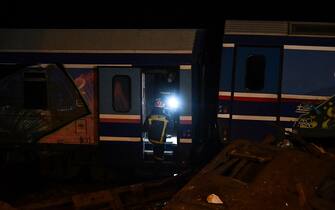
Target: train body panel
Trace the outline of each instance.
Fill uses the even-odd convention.
[[[21,143],[35,143],[44,136],[52,133],[75,120],[86,116],[90,113],[89,108],[85,102],[83,97],[66,71],[54,65],[50,65],[45,68],[38,66],[25,66],[17,68],[15,65],[6,64],[1,67],[7,69],[12,69],[12,71],[1,75],[1,134],[2,144]]]
[[[218,111],[218,121],[222,141],[242,138],[257,141],[264,139],[269,134],[278,135],[278,126],[290,130],[299,116],[310,111],[314,105],[315,106],[326,100],[335,93],[334,73],[335,61],[335,39],[331,37],[305,36],[289,36],[287,31],[281,35],[269,33],[258,27],[262,33],[254,34],[249,32],[237,33],[236,25],[234,25],[224,39],[222,51],[222,61],[220,83]],[[242,24],[251,24],[246,21]],[[252,74],[248,75],[249,70]],[[271,29],[275,28],[275,24]]]
[[[22,50],[14,41],[0,46],[0,63],[7,64],[36,64],[43,66],[54,63],[63,65],[76,90],[88,109],[89,113],[77,115],[70,121],[40,138],[38,143],[47,144],[76,144],[103,145],[111,149],[107,159],[117,160],[120,156],[130,160],[142,160],[152,153],[152,145],[149,144],[143,131],[142,126],[152,107],[152,103],[158,92],[164,100],[171,96],[178,95],[182,109],[173,111],[175,128],[169,136],[166,153],[187,158],[193,143],[192,134],[192,49],[194,32],[173,30],[151,34],[144,30],[132,31],[122,30],[108,31],[112,38],[103,47],[100,35],[89,41],[86,35],[92,32],[74,30],[72,35],[83,33],[71,48],[58,40],[55,47],[52,43],[57,37],[48,33],[44,45],[38,46],[33,41],[31,46],[22,39]],[[269,134],[276,134],[278,125],[289,130],[300,115],[311,110],[312,105],[316,105],[334,95],[335,39],[331,37],[289,35],[282,23],[273,25],[257,23],[248,28],[248,24],[239,23],[232,28],[228,24],[222,47],[222,53],[217,116],[221,140],[245,138],[255,141],[259,141]],[[239,24],[250,31],[237,30]],[[162,40],[163,34],[168,34],[169,40]],[[30,32],[36,36],[41,33],[38,30]],[[7,30],[5,39],[11,38]],[[15,91],[20,92],[19,84]],[[57,96],[49,95],[50,99]],[[13,37],[18,35],[13,31]],[[119,43],[126,43],[123,47]],[[25,84],[20,79],[19,83]]]
[[[109,152],[106,152],[106,162],[114,163],[123,158],[122,162],[131,164],[144,159],[144,153],[152,154],[152,148],[150,145],[144,146],[142,127],[143,121],[146,117],[142,113],[142,105],[143,101],[142,88],[142,80],[141,76],[147,67],[151,69],[157,65],[157,62],[150,63],[150,59],[136,67],[129,59],[127,64],[110,63],[106,64],[100,64],[74,63],[76,60],[69,64],[63,63],[64,68],[71,78],[88,107],[90,112],[87,116],[77,118],[38,140],[42,144],[69,144],[76,145],[80,144],[97,145],[108,148]],[[178,154],[178,158],[185,159],[189,158],[192,141],[191,128],[192,128],[191,103],[191,68],[190,55],[186,54],[176,54],[177,60],[172,59],[170,65],[160,65],[159,68],[175,68],[180,75],[178,83],[181,87],[177,89],[177,94],[181,101],[182,108],[178,114],[178,134],[176,137],[176,145],[166,145],[167,152],[173,153],[174,159]],[[57,63],[61,63],[65,60],[58,60],[53,58],[53,54],[47,54],[51,59],[42,60]],[[38,66],[45,67],[49,66],[49,63],[40,62]],[[122,94],[117,91],[126,88]],[[143,59],[145,61],[148,55],[144,54]],[[49,95],[49,97],[56,97],[56,95]],[[2,62],[6,60],[4,55]],[[78,60],[82,59],[79,55]]]
[[[98,69],[99,75],[99,141],[117,140],[118,136],[121,139],[129,139],[129,141],[140,142],[141,140],[141,98],[140,73],[139,69],[131,68],[106,68],[102,67]]]
[[[89,108],[91,113],[89,115],[74,121],[59,130],[48,135],[40,139],[38,143],[51,143],[74,144],[95,144],[97,139],[96,138],[96,128],[97,130],[96,121],[97,117],[96,96],[96,73],[94,69],[88,68],[71,68],[67,70],[77,87],[84,99]]]
[[[36,29],[21,30],[17,29],[3,29],[0,38],[3,42],[0,47],[0,64],[33,64],[42,68],[46,68],[51,64],[61,64],[88,109],[87,115],[77,117],[37,139],[38,143],[55,148],[63,145],[68,148],[80,145],[98,146],[105,161],[111,163],[135,163],[145,158],[152,153],[152,147],[145,139],[142,127],[145,119],[150,112],[150,105],[153,95],[145,96],[144,84],[158,90],[160,86],[151,81],[150,78],[159,78],[163,80],[172,68],[177,77],[176,87],[174,92],[181,101],[181,107],[175,115],[176,126],[175,135],[166,147],[167,153],[173,153],[173,158],[188,158],[192,143],[191,77],[192,51],[195,30],[152,30],[94,29],[90,30],[78,29],[69,30],[59,29],[42,30]],[[58,96],[47,91],[47,97],[57,99]],[[43,39],[43,43],[35,41]],[[144,104],[148,104],[147,108]]]

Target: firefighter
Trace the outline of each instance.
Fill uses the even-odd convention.
[[[160,98],[159,98],[155,100],[154,107],[152,111],[145,121],[144,128],[148,135],[148,139],[149,141],[153,146],[153,155],[154,159],[159,161],[164,160],[164,150],[166,138],[167,129],[169,128],[170,120],[167,114],[164,113],[164,109],[165,105],[164,104]]]

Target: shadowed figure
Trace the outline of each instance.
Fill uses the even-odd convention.
[[[159,98],[155,100],[154,108],[148,117],[146,119],[144,125],[144,131],[147,132],[149,141],[153,146],[153,155],[154,159],[159,161],[164,160],[164,145],[166,141],[166,138],[167,130],[170,126],[170,120],[168,116],[163,112],[164,110],[164,104]]]

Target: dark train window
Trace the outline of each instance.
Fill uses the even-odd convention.
[[[266,63],[265,60],[265,56],[261,55],[253,55],[248,57],[246,64],[246,70],[245,85],[246,89],[251,90],[261,90],[264,88],[265,74],[265,67]]]
[[[34,72],[32,73],[25,73],[24,76],[24,108],[29,109],[47,109],[47,83],[45,73],[39,72]]]
[[[119,112],[129,112],[130,108],[131,94],[131,82],[129,77],[124,75],[118,75],[113,77],[113,107],[114,111]]]

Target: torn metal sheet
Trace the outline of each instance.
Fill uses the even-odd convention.
[[[163,210],[169,210],[186,209],[190,210],[203,209],[222,209],[237,210],[246,209],[250,210],[263,209],[289,209],[293,210],[300,209],[335,209],[335,203],[331,194],[335,192],[335,187],[331,185],[331,181],[328,181],[328,188],[322,192],[328,192],[322,197],[318,193],[317,189],[320,189],[326,177],[335,177],[335,162],[327,156],[318,156],[310,152],[292,148],[282,149],[274,146],[262,144],[253,144],[247,141],[240,140],[232,143],[224,150],[220,153],[196,175],[170,200]],[[208,203],[206,199],[209,194],[215,194],[224,201],[222,205]]]

